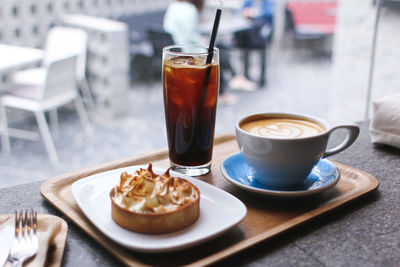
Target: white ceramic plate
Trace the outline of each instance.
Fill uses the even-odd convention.
[[[245,217],[247,210],[245,206],[240,200],[228,193],[216,187],[195,178],[193,178],[171,171],[172,176],[184,178],[198,187],[201,193],[200,202],[200,215],[197,221],[191,225],[181,230],[166,234],[153,235],[136,233],[120,227],[111,219],[111,202],[109,193],[113,187],[119,183],[121,173],[125,171],[129,173],[133,173],[140,168],[148,168],[144,165],[139,165],[109,171],[90,176],[79,180],[72,184],[71,189],[74,197],[79,207],[93,224],[103,233],[111,239],[125,247],[134,250],[145,252],[166,252],[181,249],[201,243],[225,232],[235,226]],[[166,169],[161,169],[153,166],[153,171],[158,174],[164,173]]]

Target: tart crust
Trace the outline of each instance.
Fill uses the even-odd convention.
[[[111,205],[111,215],[113,220],[120,226],[126,229],[136,232],[150,234],[158,234],[176,231],[182,229],[196,221],[198,219],[200,211],[200,192],[198,188],[186,180],[178,177],[170,177],[173,179],[178,179],[180,183],[188,183],[196,192],[197,198],[190,201],[186,201],[183,205],[178,206],[176,209],[162,212],[146,212],[146,213],[134,211],[122,206],[116,201],[115,196],[116,189],[115,187],[110,191]],[[151,172],[151,164],[149,164],[149,169]],[[165,174],[169,174],[168,170]]]

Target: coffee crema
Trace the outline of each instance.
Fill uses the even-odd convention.
[[[259,136],[275,138],[298,138],[311,136],[319,134],[326,130],[324,127],[314,122],[308,120],[289,118],[265,118],[243,123],[240,128],[248,132]]]

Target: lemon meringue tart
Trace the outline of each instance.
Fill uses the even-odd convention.
[[[111,190],[110,195],[112,206],[111,211],[112,219],[120,226],[126,229],[140,233],[157,234],[166,233],[179,230],[193,223],[198,218],[200,211],[199,203],[200,199],[200,192],[198,188],[183,178],[171,177],[168,169],[164,174],[160,175],[155,174],[152,169],[152,164],[150,163],[147,169],[140,169],[131,175],[124,171],[120,177],[120,184],[116,186]]]

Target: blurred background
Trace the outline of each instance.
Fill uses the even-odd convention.
[[[2,149],[4,153],[0,155],[0,187],[47,179],[58,174],[146,152],[167,146],[164,118],[161,77],[161,47],[174,43],[173,36],[162,27],[166,10],[173,1],[161,0],[2,0],[0,4],[0,89],[3,97],[2,122]],[[243,6],[246,1],[230,0],[218,1],[206,0],[200,12],[199,33],[207,44],[216,7],[223,9],[218,42],[228,53],[221,55],[228,58],[235,73],[246,77],[246,83],[232,83],[234,75],[226,72],[227,82],[223,89],[231,96],[218,102],[216,134],[234,132],[234,122],[244,114],[267,111],[299,112],[333,120],[360,121],[370,118],[369,103],[383,96],[399,92],[400,84],[400,36],[397,29],[400,24],[400,10],[396,1],[333,0],[279,0],[271,1],[270,20],[258,32],[266,41],[262,46],[250,46],[246,35],[239,35],[253,26],[250,18],[243,16]],[[65,85],[60,74],[67,71],[67,59],[73,52],[77,55],[75,68],[77,95],[66,95],[61,88],[56,102],[54,94],[50,95],[52,111],[43,110],[45,119],[41,120],[37,110],[21,100],[28,96],[35,100],[48,95],[32,96],[34,90]],[[250,59],[247,67],[243,63],[246,56]],[[79,33],[84,33],[83,38],[79,39]]]

